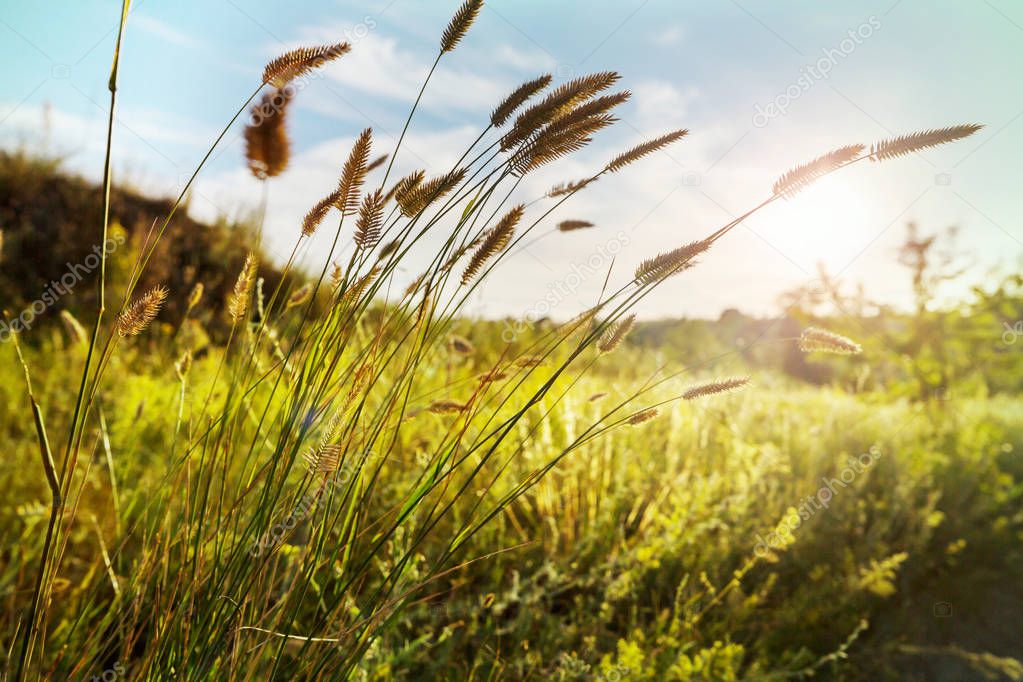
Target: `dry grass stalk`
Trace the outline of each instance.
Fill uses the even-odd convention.
[[[518,358],[514,363],[514,365],[521,368],[529,368],[543,365],[545,361],[543,357],[538,355],[528,355]]]
[[[738,377],[713,381],[700,384],[691,387],[682,394],[683,400],[691,400],[707,396],[736,390],[746,386],[750,383],[749,377]]]
[[[562,232],[567,232],[594,227],[594,223],[584,220],[579,220],[571,219],[562,221],[557,225],[557,229]]]
[[[496,107],[491,116],[491,123],[495,128],[504,125],[516,110],[533,96],[548,86],[553,78],[550,74],[546,74],[521,85],[511,93]]]
[[[292,98],[282,90],[275,90],[264,94],[261,102],[252,108],[253,118],[259,123],[247,125],[244,132],[245,152],[249,169],[255,177],[261,180],[279,175],[287,166],[290,156],[290,142],[285,125],[287,106]],[[278,97],[283,101],[280,105],[274,104]]]
[[[524,204],[519,204],[506,213],[494,227],[490,229],[483,241],[474,253],[461,278],[461,284],[466,285],[476,276],[486,263],[490,259],[502,251],[510,242],[514,234],[515,227],[522,217],[525,208]]]
[[[452,51],[466,34],[483,6],[483,0],[466,0],[458,9],[443,32],[440,47],[442,53]]]
[[[335,206],[345,215],[349,215],[355,212],[358,201],[359,190],[363,183],[368,172],[368,166],[372,135],[372,128],[366,128],[356,140],[344,165],[335,198]]]
[[[811,161],[793,168],[780,177],[773,186],[773,194],[786,197],[791,197],[823,176],[857,158],[865,147],[859,143],[838,148]]]
[[[598,350],[603,353],[609,353],[617,349],[635,326],[636,318],[635,313],[630,315],[615,323],[609,328],[605,332],[598,343]]]
[[[605,170],[612,173],[616,172],[635,161],[659,150],[685,137],[689,133],[688,129],[683,129],[671,132],[637,146],[615,157],[606,165]]]
[[[382,191],[378,189],[372,193],[366,195],[360,207],[355,232],[353,238],[358,249],[372,248],[379,242],[383,220],[383,214],[384,204]]]
[[[663,253],[642,262],[635,272],[636,282],[641,285],[654,283],[685,270],[695,265],[695,258],[708,250],[712,244],[707,240],[700,240],[677,248],[671,251]]]
[[[881,141],[871,145],[869,155],[873,161],[880,161],[901,156],[924,149],[955,141],[970,136],[985,126],[978,124],[963,124],[937,129],[932,129]]]
[[[863,350],[860,345],[848,338],[829,331],[814,327],[809,327],[803,331],[798,340],[798,346],[802,352],[820,352],[845,355],[859,354]]]
[[[233,290],[229,297],[227,307],[230,316],[235,323],[241,320],[245,315],[248,308],[257,269],[257,262],[255,256],[250,252],[247,256]]]
[[[271,61],[266,66],[263,73],[263,82],[271,84],[278,88],[283,88],[288,82],[346,54],[352,48],[348,42],[341,42],[336,44],[323,46],[300,48],[287,52]]]
[[[140,333],[154,320],[166,298],[168,294],[168,289],[162,286],[156,286],[138,298],[119,315],[115,323],[116,332],[122,337],[134,336]]]

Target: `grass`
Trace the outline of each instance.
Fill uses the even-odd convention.
[[[330,257],[300,290],[291,263],[265,288],[256,242],[218,301],[171,290],[184,314],[168,323],[162,282],[143,288],[186,193],[118,268],[101,265],[92,334],[82,338],[42,332],[11,345],[2,421],[15,450],[4,478],[19,504],[2,523],[9,558],[2,573],[5,668],[11,679],[117,674],[140,679],[304,679],[477,678],[784,679],[826,674],[874,679],[917,671],[921,656],[1020,678],[1016,645],[992,632],[1002,620],[967,611],[963,620],[981,639],[929,630],[928,599],[981,604],[1000,588],[1004,605],[1018,603],[1019,484],[1011,453],[1021,446],[1017,403],[966,400],[941,407],[808,390],[763,373],[745,394],[718,395],[746,380],[706,383],[683,357],[658,366],[630,342],[635,305],[670,277],[678,276],[750,214],[852,163],[890,159],[974,133],[978,126],[955,126],[837,150],[784,174],[761,204],[698,241],[651,255],[630,278],[608,279],[600,304],[570,322],[526,331],[505,345],[494,325],[465,318],[463,303],[496,266],[561,203],[687,135],[677,130],[617,154],[589,177],[527,206],[508,203],[520,177],[589,145],[629,93],[605,94],[620,78],[600,72],[553,87],[542,77],[513,92],[453,169],[386,182],[401,141],[381,176],[371,162],[372,130],[359,137],[334,191],[296,230],[296,247],[316,229],[334,230],[331,258],[352,237],[352,256],[331,272]],[[192,180],[228,129],[268,84],[280,88],[350,49],[342,44],[296,50],[269,63],[257,88],[209,149]],[[443,32],[436,62],[452,55],[483,3],[467,0]],[[399,265],[427,251],[431,265],[402,295],[384,296]],[[284,164],[276,133],[265,138],[252,172],[267,182],[270,158]],[[815,329],[812,350],[859,352],[850,340]],[[108,172],[97,236],[104,241],[112,228]],[[104,319],[108,288],[121,294],[116,317]],[[839,478],[823,509],[820,478]],[[111,118],[119,54],[111,75]]]

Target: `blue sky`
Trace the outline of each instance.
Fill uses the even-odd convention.
[[[548,314],[565,318],[595,301],[603,281],[584,267],[616,243],[615,275],[623,280],[642,258],[706,234],[767,196],[776,177],[792,166],[840,145],[963,122],[984,122],[988,127],[964,142],[884,164],[862,164],[758,215],[719,245],[697,269],[671,281],[642,304],[643,316],[715,315],[728,306],[756,313],[776,313],[778,293],[814,279],[816,263],[823,262],[850,285],[862,282],[874,299],[905,305],[910,285],[895,263],[895,250],[910,218],[932,231],[959,224],[963,249],[975,255],[974,280],[992,280],[991,269],[1017,270],[1023,249],[1019,194],[1023,153],[1023,92],[1016,86],[1023,67],[1023,6],[1006,0],[806,2],[640,0],[590,1],[490,0],[466,40],[441,62],[397,162],[397,170],[445,170],[482,129],[490,110],[514,85],[550,71],[558,82],[594,70],[617,69],[635,96],[621,110],[622,122],[581,153],[526,179],[519,195],[530,202],[557,181],[581,177],[624,147],[667,130],[687,126],[692,135],[674,147],[576,197],[552,217],[591,219],[595,230],[545,236],[511,258],[474,299],[470,310],[482,315],[529,314],[545,299]],[[404,0],[277,2],[242,0],[144,0],[134,3],[124,47],[115,142],[115,182],[173,196],[221,128],[252,90],[267,59],[297,45],[348,39],[354,50],[299,92],[288,123],[294,142],[292,166],[271,184],[267,232],[274,253],[288,254],[308,206],[331,188],[352,140],[363,127],[372,126],[380,153],[391,148],[457,2]],[[0,57],[10,68],[0,98],[0,144],[42,148],[67,156],[67,166],[92,178],[101,174],[108,69],[120,3],[110,0],[5,4],[0,7]],[[258,202],[259,187],[246,170],[237,126],[201,177],[189,209],[199,217],[245,213]],[[328,248],[320,238],[303,255],[312,266]]]

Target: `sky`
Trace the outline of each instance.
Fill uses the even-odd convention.
[[[870,142],[924,129],[971,122],[987,125],[970,139],[885,163],[858,164],[758,213],[719,242],[696,268],[668,281],[639,304],[641,317],[715,317],[728,307],[759,315],[778,314],[780,293],[815,282],[819,262],[850,288],[861,283],[871,299],[905,308],[911,299],[910,281],[895,259],[910,219],[928,233],[959,226],[959,247],[972,264],[968,283],[994,283],[999,273],[1017,272],[1023,250],[1019,208],[1023,149],[1023,49],[1023,4],[1006,0],[891,0],[819,3],[755,0],[489,0],[466,39],[440,61],[395,162],[395,177],[420,167],[432,174],[446,171],[485,127],[491,110],[516,85],[546,72],[558,83],[596,70],[617,70],[633,98],[616,112],[621,120],[580,153],[527,176],[511,199],[530,203],[558,182],[586,177],[621,150],[672,129],[689,128],[686,139],[576,194],[523,242],[472,297],[466,311],[474,315],[566,318],[597,302],[609,268],[611,283],[624,284],[640,260],[707,235],[769,196],[775,179],[791,167],[845,144]],[[441,32],[459,3],[455,0],[175,0],[135,0],[125,33],[114,135],[114,184],[175,197],[216,136],[257,86],[266,60],[297,46],[348,40],[353,51],[306,82],[288,110],[293,155],[287,172],[269,182],[265,235],[272,257],[284,262],[295,243],[305,211],[332,188],[352,142],[364,127],[374,128],[374,153],[391,151],[437,49]],[[0,60],[9,66],[0,96],[0,145],[62,155],[68,168],[96,180],[101,176],[109,93],[106,88],[120,7],[114,0],[37,3],[0,2]],[[244,166],[243,121],[230,128],[194,188],[188,210],[199,219],[250,215],[259,203],[261,187]],[[332,235],[323,229],[301,252],[309,269],[324,263]],[[551,234],[551,225],[562,219],[589,219],[596,228]],[[415,258],[394,282],[400,290],[418,274]],[[951,298],[966,295],[966,281],[944,292]],[[538,217],[550,201],[531,204],[527,216]]]

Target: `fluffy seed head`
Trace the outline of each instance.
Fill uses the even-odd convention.
[[[750,383],[749,377],[736,377],[708,382],[696,385],[691,387],[682,394],[683,400],[691,400],[707,396],[736,390],[746,386]]]
[[[288,82],[346,54],[352,48],[346,41],[331,45],[300,48],[287,52],[268,63],[263,71],[263,82],[271,84],[278,88],[283,88]]]
[[[400,179],[385,196],[385,202],[395,199],[399,204],[403,201],[405,196],[422,182],[425,176],[425,170],[418,170]]]
[[[339,201],[339,193],[335,191],[318,201],[309,211],[303,219],[302,228],[302,235],[306,237],[312,236],[318,227],[329,212]]]
[[[308,301],[312,293],[312,284],[306,283],[294,291],[290,296],[286,304],[286,307],[297,307]]]
[[[456,353],[462,355],[470,355],[474,353],[475,349],[472,343],[466,338],[456,335],[451,335],[449,339],[450,348]]]
[[[337,190],[335,194],[336,198],[335,206],[345,215],[349,215],[355,212],[358,201],[359,190],[367,175],[372,136],[372,128],[366,128],[357,138],[343,167]]]
[[[250,122],[244,130],[245,152],[250,171],[257,178],[261,180],[281,174],[287,166],[290,155],[290,142],[285,125],[287,106],[292,97],[284,90],[274,90],[264,94],[260,102],[252,107]]]
[[[689,131],[685,129],[671,132],[637,146],[613,158],[604,169],[609,172],[614,173],[637,160],[657,151],[671,144],[687,135]]]
[[[434,202],[448,193],[460,184],[466,173],[465,168],[457,170],[419,183],[398,199],[399,206],[406,217],[413,218],[427,208]]]
[[[156,286],[138,298],[119,315],[115,324],[116,331],[122,337],[135,336],[142,332],[156,317],[169,292],[164,286]]]
[[[567,113],[575,106],[587,100],[610,87],[621,78],[616,72],[599,72],[568,81],[555,89],[539,102],[527,108],[518,115],[512,128],[501,140],[501,150],[508,150],[528,139],[540,128]]]
[[[204,293],[204,286],[202,282],[197,282],[191,291],[187,303],[187,312],[193,310],[200,302]]]
[[[649,408],[631,415],[627,420],[627,424],[634,426],[642,424],[656,418],[659,414],[658,408]]]
[[[553,78],[549,73],[521,85],[511,93],[496,107],[491,116],[491,122],[494,127],[501,127],[517,109],[534,95],[547,87]]]
[[[368,163],[366,169],[367,173],[372,171],[381,166],[386,162],[390,155],[385,153],[380,155]]]
[[[378,189],[372,193],[366,195],[360,207],[355,232],[353,238],[358,249],[372,248],[380,241],[384,204],[382,191]]]
[[[442,53],[452,51],[465,35],[475,20],[484,4],[482,0],[466,0],[458,9],[443,32],[440,47]]]
[[[598,350],[603,353],[609,353],[617,349],[635,326],[636,318],[636,314],[632,314],[615,323],[605,331],[598,343]]]
[[[838,148],[811,161],[793,168],[780,177],[773,186],[773,194],[789,198],[821,177],[858,157],[865,147],[859,143]]]
[[[310,449],[304,456],[310,471],[315,474],[326,475],[330,475],[336,472],[340,464],[341,450],[341,446],[337,444],[327,444],[314,449]]]
[[[257,262],[255,256],[250,251],[247,255],[241,271],[235,284],[233,291],[228,300],[227,309],[233,321],[237,322],[245,316],[249,303],[257,269]]]
[[[468,406],[462,403],[452,400],[436,400],[425,409],[429,412],[436,414],[454,414],[464,412]]]
[[[800,336],[798,342],[799,349],[804,352],[820,352],[845,355],[859,354],[863,350],[860,345],[848,338],[820,328],[811,327],[804,330]]]
[[[594,226],[594,223],[584,220],[575,220],[571,219],[560,222],[557,226],[557,229],[562,232],[566,232],[589,228]]]
[[[882,141],[872,144],[870,148],[870,157],[874,162],[901,156],[917,151],[965,138],[975,133],[985,126],[978,124],[964,124],[944,128],[927,130]]]
[[[523,215],[525,208],[524,204],[519,204],[504,215],[498,223],[489,231],[481,244],[474,253],[461,278],[461,284],[466,286],[479,272],[488,260],[503,250],[510,242],[514,234],[515,227]]]
[[[575,193],[596,180],[596,177],[582,180],[560,183],[551,188],[546,195],[550,198],[555,198]]]
[[[677,248],[671,251],[663,253],[642,262],[635,272],[635,279],[638,284],[642,285],[654,283],[685,270],[695,265],[695,258],[708,250],[712,243],[706,240],[700,240]]]

